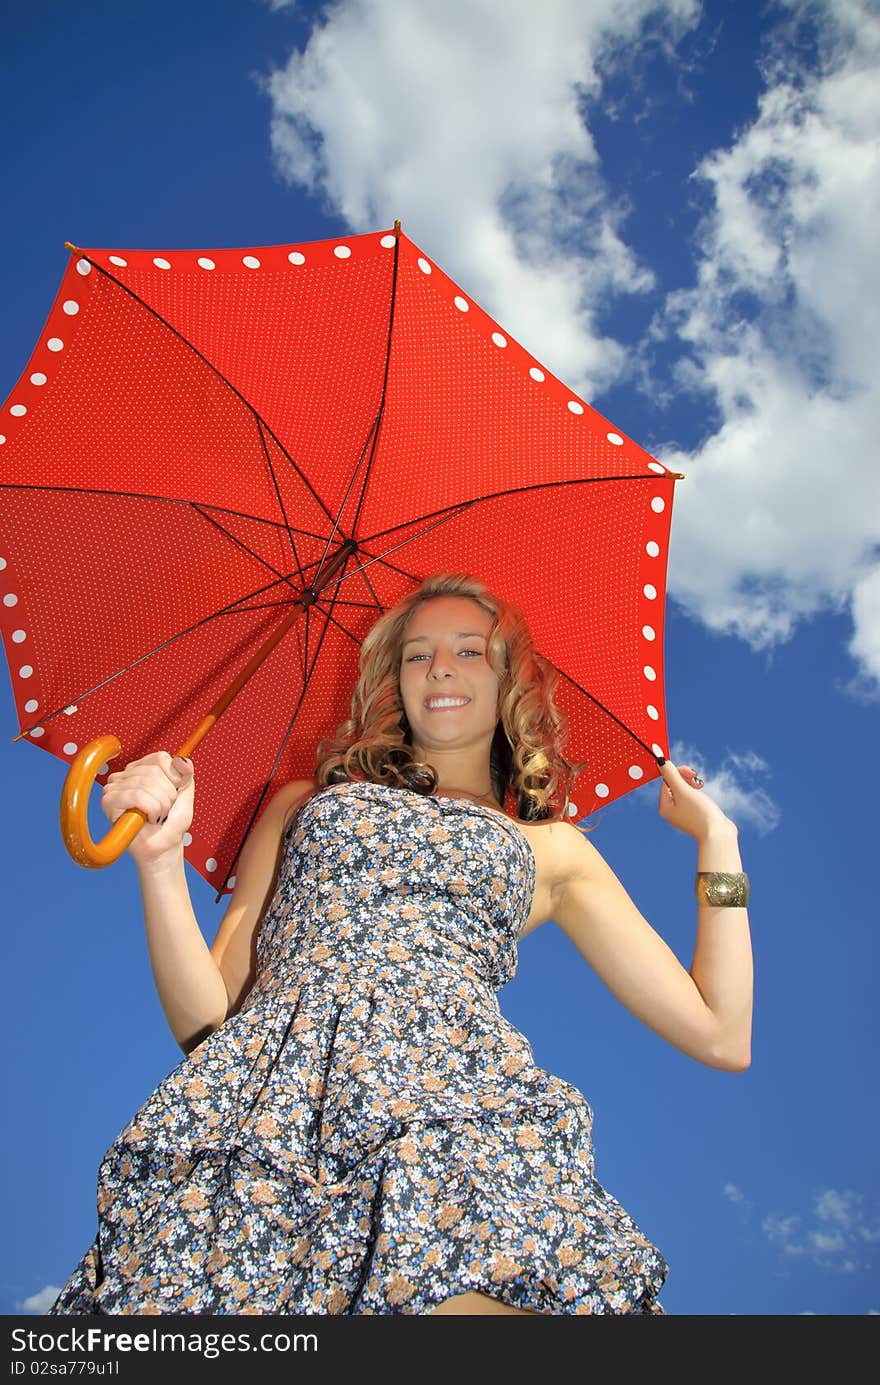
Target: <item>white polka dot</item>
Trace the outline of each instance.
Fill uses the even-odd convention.
[[[217,862],[215,858],[208,858],[205,863],[205,867],[208,872],[214,872],[217,868]]]
[[[48,338],[47,345],[48,349],[53,352],[60,352],[63,348],[64,344],[62,340],[56,337]]]
[[[661,497],[657,496],[651,499],[651,509],[656,513],[662,513],[665,508],[665,500]]]
[[[0,435],[0,445],[1,445],[5,444],[6,440],[6,436],[1,434]]]
[[[210,257],[199,257],[197,261],[198,266],[206,270],[213,270],[217,267],[215,263]]]
[[[192,842],[193,839],[191,833],[185,832],[182,839],[184,846],[188,847]]]
[[[232,890],[235,886],[237,877],[234,875],[229,878],[227,882],[228,887]]]
[[[63,311],[69,316],[74,316],[80,311],[80,306],[78,302],[74,300],[66,300],[63,304]]]
[[[492,340],[495,345],[503,349],[507,344],[507,339],[499,332],[494,332],[492,335]]]
[[[657,593],[657,589],[651,584],[646,584],[643,588],[643,592],[646,598],[650,600],[656,599]]]
[[[610,793],[609,785],[600,782],[595,785],[594,791],[597,797],[602,798],[608,797]]]
[[[583,414],[584,408],[580,402],[575,400],[569,400],[567,404],[568,409],[574,414],[579,415]]]
[[[659,713],[656,707],[650,704],[646,706],[646,711],[649,717],[653,720],[659,720]]]
[[[109,258],[110,263],[119,267],[127,267],[127,262],[123,257],[116,255],[111,255]]]
[[[578,808],[576,804],[571,801],[568,805],[567,810],[568,816],[573,818],[578,816]]]
[[[351,248],[345,245],[339,245],[334,248],[334,255],[341,259],[348,259],[351,255]]]
[[[30,382],[36,386],[43,386],[47,381],[47,376],[41,372],[35,372],[30,377]]]
[[[91,271],[91,265],[86,259],[80,259],[77,263],[76,267],[79,274],[86,277]]]
[[[7,566],[7,559],[0,557],[0,570],[4,570]]]
[[[170,262],[166,259],[162,257],[154,257],[152,261],[155,267],[164,270],[169,270],[171,266]]]
[[[643,777],[644,772],[640,766],[636,765],[629,766],[628,773],[629,777],[637,781]]]
[[[73,704],[64,708],[64,715],[70,716],[74,714],[78,709],[77,705]]]
[[[658,544],[654,541],[650,541],[646,543],[646,551],[649,556],[654,557],[659,556],[660,548]]]
[[[26,664],[19,669],[19,676],[23,679],[27,679],[31,677],[34,671],[32,666]]]
[[[648,665],[643,667],[643,673],[646,679],[650,681],[656,681],[657,674],[654,668]]]
[[[381,238],[380,245],[385,248],[393,248],[397,238],[392,234],[387,234]]]
[[[18,603],[18,596],[13,593],[9,593],[3,596],[4,606],[13,607]]]
[[[469,304],[465,298],[459,295],[454,298],[455,305],[460,311],[465,312],[469,311]]]
[[[606,436],[608,441],[613,445],[618,446],[623,445],[623,438],[618,434],[610,431]]]
[[[665,753],[662,747],[655,743],[652,743],[652,749],[653,753],[660,758],[666,758]]]
[[[256,257],[251,255],[247,255],[242,258],[243,265],[251,269],[257,269],[261,267],[261,261]]]
[[[651,470],[658,474],[665,475],[666,473],[666,468],[656,461],[652,461],[647,464]]]
[[[78,749],[77,743],[71,742],[67,742],[63,747],[63,753],[69,755],[73,755],[77,753]]]
[[[40,726],[32,728],[29,734],[32,738],[37,739],[41,738],[45,733],[45,729]]]
[[[305,257],[301,252],[293,251],[288,254],[288,261],[294,265],[302,265],[305,261]]]
[[[429,275],[432,271],[432,267],[428,261],[422,257],[419,257],[417,262],[419,267],[424,274]]]
[[[543,382],[545,378],[544,372],[537,367],[531,367],[529,371],[531,378],[537,382]]]
[[[649,625],[642,626],[642,634],[645,639],[652,642],[655,638],[655,630]]]
[[[29,699],[24,705],[25,711],[32,713],[39,709],[39,702],[35,699]]]
[[[10,407],[9,413],[16,417],[22,417],[26,415],[27,411],[26,405],[16,404]]]
[[[11,638],[14,643],[22,643],[26,638],[26,632],[21,629],[17,629],[12,634]]]

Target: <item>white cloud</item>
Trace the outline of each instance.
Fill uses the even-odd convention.
[[[780,0],[785,20],[770,39],[759,111],[753,122],[703,161],[693,178],[710,205],[697,239],[694,287],[669,296],[655,331],[677,359],[677,388],[712,406],[715,420],[698,447],[655,449],[687,478],[677,488],[668,593],[711,629],[736,634],[758,650],[787,639],[799,623],[823,609],[851,614],[854,695],[874,696],[880,686],[880,470],[875,457],[880,415],[876,346],[880,324],[880,271],[875,245],[880,203],[880,20],[874,0]],[[586,116],[607,75],[662,42],[668,51],[700,20],[699,0],[561,0],[540,9],[529,0],[409,0],[337,0],[314,25],[308,43],[267,79],[274,157],[283,176],[313,192],[356,231],[388,226],[393,219],[558,376],[588,399],[644,368],[633,349],[600,330],[598,311],[615,296],[661,290],[656,271],[625,242],[625,207],[612,199]],[[802,31],[812,23],[817,33],[817,60]]]
[[[864,1195],[850,1190],[826,1189],[815,1195],[809,1217],[769,1215],[763,1219],[761,1226],[768,1239],[777,1245],[788,1258],[807,1257],[819,1267],[843,1273],[854,1273],[869,1267],[864,1257],[865,1248],[880,1239],[880,1220],[867,1209]]]
[[[624,210],[609,199],[592,137],[582,117],[583,100],[601,90],[600,71],[637,43],[649,16],[654,40],[672,41],[699,17],[699,0],[558,0],[544,8],[526,0],[409,0],[339,0],[313,30],[307,45],[269,78],[274,156],[283,176],[322,196],[356,231],[388,226],[394,219],[495,317],[571,387],[590,398],[625,368],[625,348],[596,329],[594,310],[608,292],[640,292],[653,284],[652,272],[627,247],[620,230]]]
[[[738,1186],[729,1181],[723,1185],[722,1192],[726,1199],[736,1207],[739,1215],[743,1220],[748,1221],[753,1210],[753,1204],[742,1189]]]
[[[664,460],[687,475],[677,491],[669,592],[713,629],[735,632],[759,649],[789,637],[797,622],[822,609],[851,610],[854,631],[849,648],[868,684],[880,678],[880,473],[876,455],[880,416],[876,345],[880,331],[880,265],[875,246],[880,204],[880,16],[871,0],[791,5],[798,23],[818,21],[822,58],[816,74],[788,66],[794,40],[771,61],[758,117],[729,148],[716,151],[696,172],[714,204],[702,227],[697,287],[668,299],[666,320],[691,353],[678,372],[681,386],[713,395],[721,424],[693,453],[665,448]]]
[[[688,765],[696,769],[705,782],[704,790],[739,827],[748,826],[765,835],[776,829],[781,819],[781,810],[758,780],[769,773],[768,764],[753,751],[742,753],[729,752],[716,768],[710,767],[698,749],[677,741],[671,748],[672,763]]]
[[[19,1311],[26,1314],[45,1315],[57,1298],[60,1292],[60,1286],[48,1285],[35,1294],[25,1299],[16,1305]]]

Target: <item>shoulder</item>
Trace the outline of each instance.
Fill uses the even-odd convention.
[[[288,827],[296,810],[318,787],[315,779],[297,779],[282,784],[273,796],[267,809],[278,820],[282,833]]]

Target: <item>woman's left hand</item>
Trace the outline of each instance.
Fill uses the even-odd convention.
[[[720,827],[736,831],[735,826],[714,801],[702,792],[703,781],[692,767],[685,765],[677,767],[668,760],[659,768],[663,780],[660,790],[658,808],[660,816],[672,826],[699,841],[710,835],[713,829]]]

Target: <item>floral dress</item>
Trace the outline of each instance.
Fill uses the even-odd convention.
[[[48,1311],[52,1314],[426,1314],[449,1297],[472,1289],[539,1314],[665,1313],[656,1297],[668,1271],[663,1257],[594,1176],[590,1106],[574,1086],[536,1066],[529,1042],[500,1012],[497,992],[516,972],[518,935],[528,919],[535,888],[535,861],[529,842],[514,822],[482,804],[351,780],[318,790],[302,804],[286,830],[276,891],[258,933],[256,981],[240,1009],[177,1065],[116,1138],[99,1166],[97,1237]]]

